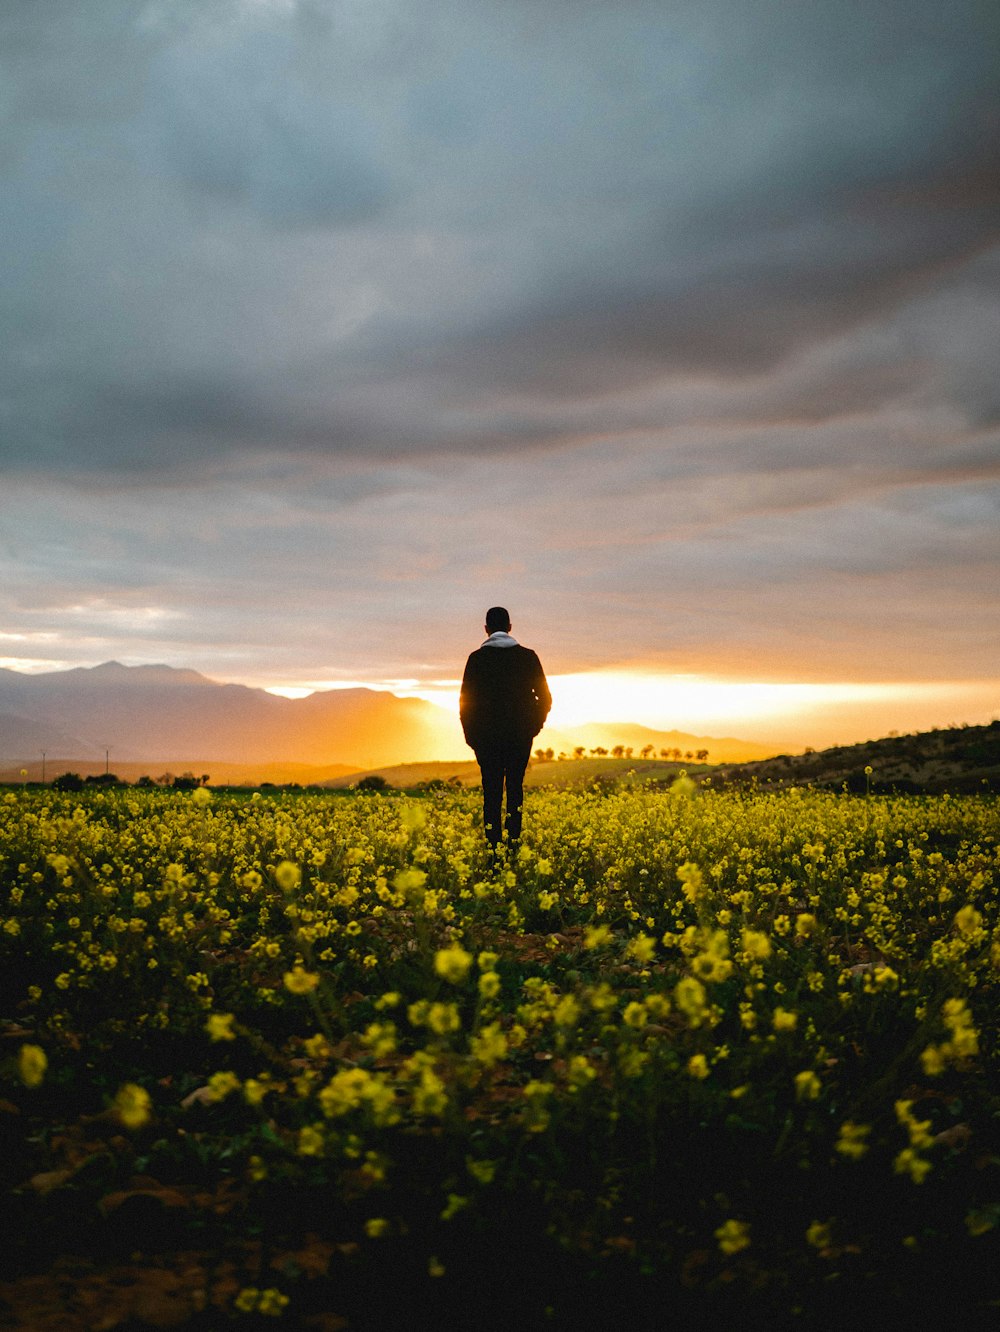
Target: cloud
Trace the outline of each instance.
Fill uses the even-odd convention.
[[[724,0],[664,5],[398,3],[96,0],[84,7],[23,1],[0,8],[0,54],[7,110],[0,154],[5,245],[0,402],[2,624],[33,658],[167,660],[224,675],[298,679],[452,675],[488,603],[510,601],[558,670],[636,661],[671,669],[857,678],[865,670],[970,679],[992,673],[995,598],[1000,250],[997,240],[1000,17],[977,1],[888,0],[874,7]]]
[[[24,469],[172,473],[259,450],[376,456],[548,447],[572,437],[574,419],[596,395],[708,376],[737,384],[897,310],[973,259],[996,235],[996,201],[986,185],[996,161],[996,98],[989,81],[998,25],[981,6],[895,3],[862,14],[823,4],[796,11],[775,3],[600,7],[471,11],[463,6],[246,5],[96,3],[87,7],[10,5],[0,20],[12,90],[6,153],[13,353],[7,369],[6,466]],[[565,409],[553,417],[520,408],[523,394]]]

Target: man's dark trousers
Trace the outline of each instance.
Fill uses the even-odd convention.
[[[487,840],[494,850],[501,841],[501,807],[504,788],[506,784],[506,830],[509,843],[513,846],[520,837],[522,824],[523,780],[531,752],[531,740],[524,741],[514,740],[498,741],[488,747],[476,750],[476,757],[480,767],[483,787],[484,826]]]

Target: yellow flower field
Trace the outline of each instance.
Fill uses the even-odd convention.
[[[108,1327],[145,1325],[114,1283],[126,1265],[134,1291],[171,1276],[172,1325],[403,1327],[420,1306],[457,1326],[601,1326],[698,1327],[732,1316],[816,1320],[856,1311],[919,1313],[932,1294],[980,1318],[1000,1307],[1000,1081],[996,1047],[1000,966],[1000,815],[995,797],[929,798],[698,790],[680,787],[530,792],[521,851],[497,873],[488,871],[475,793],[247,797],[130,790],[67,795],[27,790],[0,795],[0,844],[5,1212],[13,1219],[0,1290],[20,1325],[46,1327],[43,1294],[68,1261],[89,1264]]]

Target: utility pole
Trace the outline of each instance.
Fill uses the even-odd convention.
[[[109,748],[106,748],[106,759],[105,776],[109,775]]]
[[[42,763],[41,780],[44,785],[46,776],[46,751],[42,751]]]

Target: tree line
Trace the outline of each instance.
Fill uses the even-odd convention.
[[[588,749],[583,746],[576,746],[570,754],[562,750],[557,754],[553,748],[535,748],[533,756],[537,762],[544,762],[578,760],[588,757],[606,757],[631,759],[635,754],[635,747],[618,744],[610,748],[599,746]],[[706,762],[709,753],[708,749],[689,750],[683,751],[679,748],[660,748],[658,752],[654,745],[648,744],[638,750],[638,758],[646,761],[656,758],[663,760]]]

